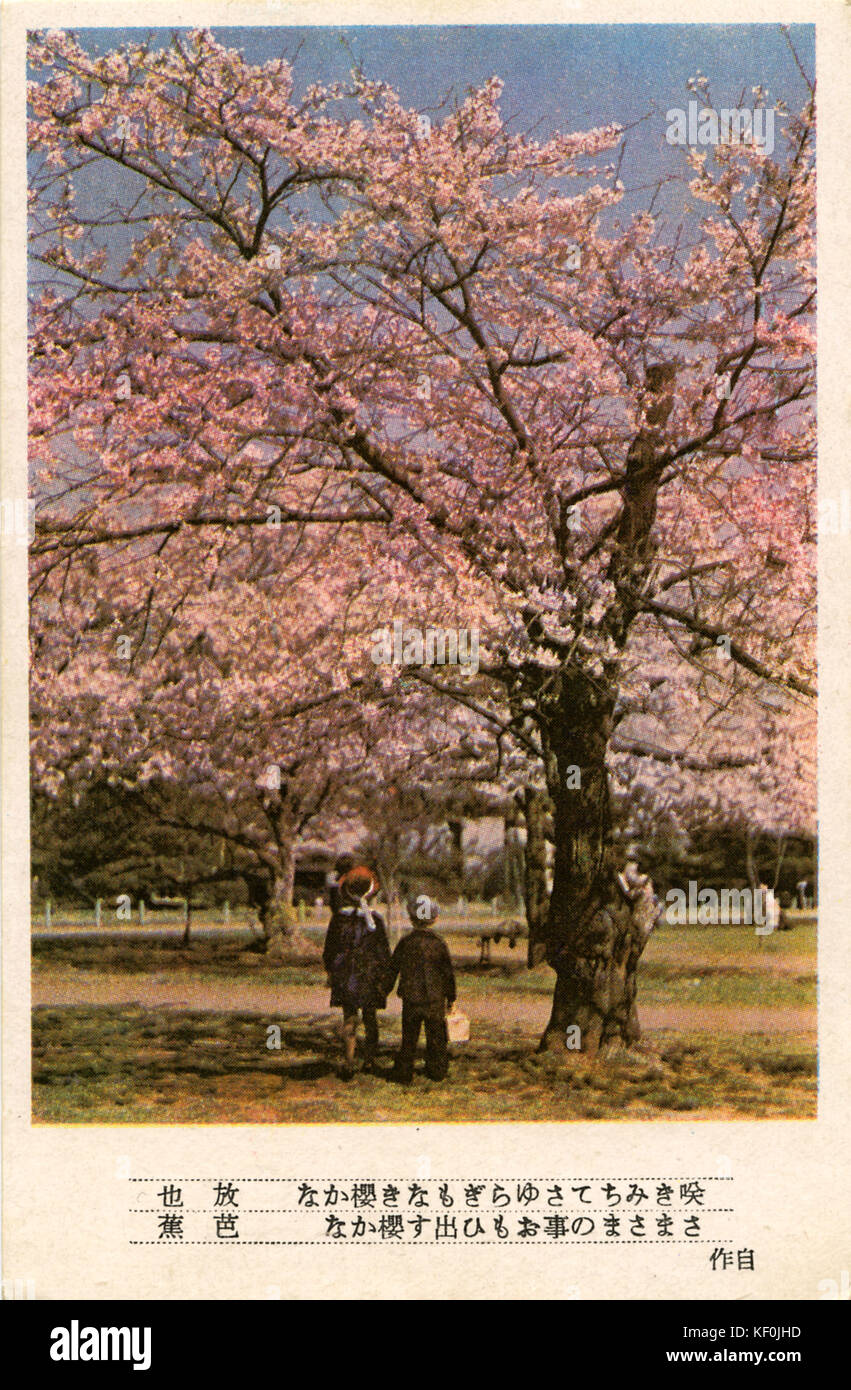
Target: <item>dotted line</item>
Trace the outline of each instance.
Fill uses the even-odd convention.
[[[162,1215],[171,1210],[180,1215],[203,1213],[214,1216],[231,1217],[248,1214],[283,1214],[320,1216],[331,1211],[329,1207],[267,1208],[241,1208],[227,1209],[203,1207],[199,1208],[132,1208],[128,1209],[128,1214],[157,1214]],[[639,1215],[650,1215],[652,1210],[659,1215],[667,1213],[683,1217],[686,1208],[655,1208],[627,1209],[619,1212],[617,1207],[594,1208],[587,1205],[573,1208],[547,1208],[545,1213],[554,1216],[575,1212],[581,1215],[618,1213],[621,1218],[633,1218]],[[421,1211],[430,1211],[432,1215],[440,1215],[453,1209],[445,1208],[406,1207],[398,1209],[381,1209],[381,1215],[399,1215]],[[455,1215],[470,1215],[509,1212],[509,1207],[460,1207],[453,1210]],[[712,1208],[698,1207],[693,1215],[703,1215],[717,1213],[733,1213],[735,1208]],[[347,1216],[355,1212],[379,1214],[379,1208],[344,1207]],[[540,1216],[545,1214],[544,1210],[531,1207],[523,1210],[534,1211]],[[518,1215],[520,1211],[516,1207],[510,1214]]]
[[[379,1183],[446,1182],[468,1183],[477,1181],[492,1182],[624,1182],[682,1182],[733,1181],[733,1177],[725,1176],[701,1177],[631,1177],[614,1177],[598,1176],[591,1178],[574,1178],[534,1177],[528,1178],[515,1176],[499,1178],[460,1177],[448,1178],[417,1177],[409,1174],[403,1177],[378,1177],[354,1178],[350,1175],[343,1177],[312,1177],[309,1181],[313,1183],[336,1182],[354,1183],[367,1182]],[[230,1182],[303,1182],[307,1179],[282,1177],[266,1178],[250,1177],[208,1178],[167,1176],[169,1177],[130,1177],[130,1182],[203,1182],[207,1183]]]
[[[339,1248],[341,1244],[349,1248],[373,1245],[392,1248],[395,1243],[399,1248],[431,1245],[444,1246],[452,1244],[470,1246],[544,1245],[553,1247],[569,1244],[605,1244],[613,1248],[634,1244],[639,1245],[662,1244],[668,1246],[680,1244],[693,1246],[702,1243],[716,1244],[719,1239],[732,1238],[719,1236],[715,1238],[702,1238],[671,1240],[624,1240],[617,1238],[606,1240],[570,1240],[555,1238],[543,1240],[533,1238],[521,1240],[479,1240],[475,1238],[445,1238],[441,1240],[391,1240],[368,1241],[357,1238],[329,1238],[321,1240],[185,1240],[181,1239],[165,1240],[132,1240],[127,1243],[134,1245],[157,1245],[163,1248],[173,1249],[182,1246],[197,1245],[236,1246],[259,1245],[318,1245]]]

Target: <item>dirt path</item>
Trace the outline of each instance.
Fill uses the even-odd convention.
[[[168,1007],[199,1011],[255,1013],[272,1018],[328,1020],[339,1018],[339,1010],[329,1010],[327,987],[278,985],[247,980],[236,986],[229,980],[187,980],[134,974],[37,971],[32,980],[32,1005],[39,1006],[98,1005],[137,1005],[144,1008]],[[664,1029],[734,1033],[803,1033],[816,1031],[816,1009],[784,1009],[775,1007],[692,1005],[640,1006],[639,1013],[643,1028],[652,1031]],[[502,1026],[511,1031],[534,1035],[542,1032],[550,1012],[547,997],[531,997],[516,993],[486,998],[464,998],[462,1006],[475,1029],[476,1021]],[[388,1002],[387,1014],[393,1018],[401,1013],[401,1002],[394,995]]]

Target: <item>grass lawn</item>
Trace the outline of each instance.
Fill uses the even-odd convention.
[[[133,1009],[129,1007],[38,1008],[34,1015],[35,1121],[69,1123],[173,1123],[486,1121],[491,1120],[542,1121],[673,1118],[805,1118],[814,1115],[817,1083],[814,1048],[803,1041],[777,1041],[765,1035],[653,1034],[647,1054],[633,1053],[594,1064],[577,1055],[565,1066],[535,1053],[527,1037],[510,1037],[504,1028],[481,1028],[475,1042],[455,1047],[449,1081],[438,1086],[418,1074],[411,1088],[399,1088],[386,1076],[398,1037],[398,1022],[385,1029],[378,1076],[358,1075],[348,1084],[337,1077],[339,1045],[332,1025],[301,1025],[283,1028],[281,1051],[267,1051],[265,1020],[252,1014]]]
[[[325,974],[316,962],[271,965],[246,953],[247,935],[197,941],[185,949],[178,940],[80,942],[42,938],[34,944],[34,976],[48,999],[51,981],[109,980],[116,1002],[46,1004],[33,1010],[33,1119],[48,1123],[213,1123],[630,1120],[634,1119],[812,1118],[817,1100],[815,926],[799,924],[792,931],[760,940],[747,928],[663,928],[652,936],[640,968],[639,1007],[689,1005],[685,1029],[651,1027],[637,1051],[594,1063],[574,1054],[564,1064],[538,1054],[527,1017],[545,1012],[554,977],[547,967],[525,970],[525,943],[494,947],[492,965],[479,968],[477,942],[448,932],[462,1000],[479,1013],[471,1042],[454,1047],[449,1082],[436,1086],[419,1073],[410,1089],[399,1088],[387,1076],[399,1033],[399,1017],[384,1019],[379,1074],[343,1082],[337,1074],[340,1052],[334,1024],[326,1017],[311,1017]],[[245,981],[274,986],[309,1005],[279,1015],[245,1011]],[[738,1011],[747,1006],[794,1011],[800,1018],[785,1032],[747,1031]],[[178,986],[183,1006],[133,1003],[146,981]],[[207,1009],[193,1008],[192,987],[207,981],[220,991]],[[281,1050],[266,1049],[268,1022],[282,1025]]]
[[[816,1007],[816,925],[810,924],[757,941],[752,929],[740,927],[664,927],[653,933],[640,965],[639,1001],[649,1005],[660,1003],[755,1004],[794,1008]],[[320,963],[269,964],[261,957],[245,952],[251,937],[235,929],[234,940],[199,940],[184,948],[179,939],[81,941],[40,938],[34,945],[34,968],[66,967],[89,972],[171,975],[240,983],[246,978],[246,964],[254,965],[258,977],[271,984],[324,985],[325,975]],[[492,965],[480,968],[476,940],[448,932],[446,938],[463,988],[479,994],[514,992],[551,996],[553,975],[545,965],[530,971],[525,967],[526,943],[520,940],[513,951],[503,942],[492,948]]]

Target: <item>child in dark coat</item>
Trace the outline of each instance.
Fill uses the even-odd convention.
[[[403,1001],[402,1020],[402,1043],[394,1068],[394,1078],[404,1084],[409,1084],[413,1077],[414,1061],[421,1028],[425,1027],[426,1045],[426,1073],[431,1080],[440,1081],[446,1077],[448,1069],[448,1046],[446,1012],[456,999],[456,985],[450,956],[445,941],[430,928],[438,915],[437,905],[426,895],[410,895],[407,905],[413,928],[398,944],[393,954],[387,981],[388,993],[399,977],[398,992]]]
[[[323,951],[323,961],[331,987],[331,1006],[343,1008],[342,1034],[345,1058],[343,1076],[349,1080],[353,1074],[358,1016],[362,1014],[365,1034],[364,1069],[371,1070],[374,1066],[379,1037],[376,1010],[386,1008],[387,982],[390,954],[383,917],[368,907],[367,900],[378,888],[370,869],[357,866],[343,875],[339,882],[339,903],[330,920]]]

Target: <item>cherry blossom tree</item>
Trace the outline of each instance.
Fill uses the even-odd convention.
[[[33,308],[31,429],[42,497],[35,549],[57,568],[88,548],[142,540],[167,550],[193,530],[221,543],[277,520],[288,530],[357,529],[387,566],[399,549],[422,555],[420,574],[443,571],[482,635],[477,689],[437,681],[540,766],[553,817],[554,881],[541,939],[557,981],[545,1045],[558,1045],[576,1023],[587,1051],[636,1039],[635,976],[645,938],[641,918],[618,900],[610,763],[647,648],[661,641],[675,665],[699,663],[737,695],[746,679],[811,699],[814,566],[809,524],[814,486],[814,93],[797,114],[780,109],[777,154],[744,142],[688,150],[677,218],[623,186],[624,135],[616,125],[538,140],[505,124],[496,77],[433,121],[405,107],[392,89],[355,71],[348,87],[311,87],[299,98],[285,60],[255,65],[196,30],[159,49],[132,44],[97,58],[66,33],[37,34],[31,45],[32,249],[43,275]]]
[[[328,615],[343,608],[349,572],[338,566],[336,594],[327,573],[320,591],[302,548],[303,575],[284,577],[267,566],[268,550],[282,544],[270,530],[263,543],[206,549],[195,532],[158,553],[102,546],[86,548],[83,561],[56,568],[50,549],[34,563],[38,578],[32,604],[32,750],[36,784],[49,790],[99,777],[138,791],[151,820],[193,838],[206,836],[228,848],[228,868],[243,876],[268,938],[289,926],[297,840],[317,826],[340,788],[359,768],[374,737],[365,724],[363,702],[345,688],[335,665],[341,656],[337,628],[332,629]],[[189,579],[194,566],[207,582]]]
[[[402,693],[378,666],[363,661],[377,617],[387,609],[387,572],[377,572],[357,532],[347,532],[331,546],[326,533],[286,539],[277,524],[233,533],[188,528],[155,545],[148,536],[59,547],[53,531],[33,559],[31,716],[34,783],[51,793],[102,779],[126,791],[151,824],[219,855],[215,877],[242,877],[272,953],[298,943],[291,909],[297,846],[306,835],[321,836],[339,819],[361,820],[364,808],[392,800],[395,786],[434,788],[489,775],[491,739],[467,711],[424,687]]]

